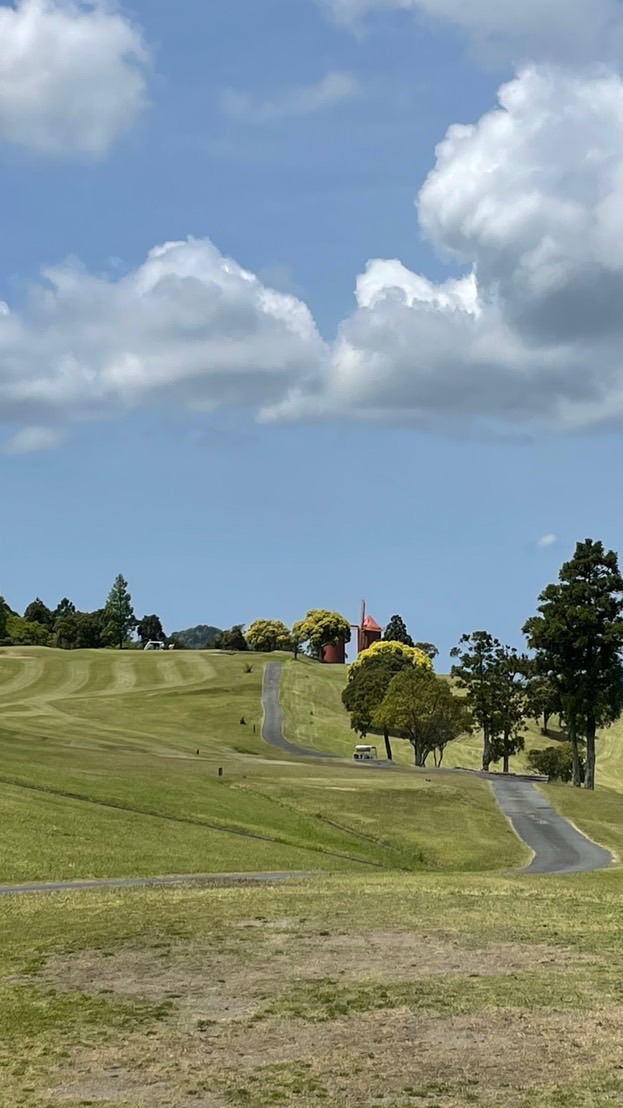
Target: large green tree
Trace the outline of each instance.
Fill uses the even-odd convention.
[[[37,622],[31,622],[15,614],[10,614],[6,622],[6,634],[13,645],[45,646],[49,645],[50,634],[49,629]]]
[[[122,650],[136,624],[131,597],[128,587],[128,582],[120,573],[115,579],[107,600],[104,611],[105,615],[106,637],[111,645],[118,645]]]
[[[413,644],[416,649],[420,650],[424,653],[434,662],[439,654],[439,650],[435,644],[426,641],[422,642],[417,642]]]
[[[349,643],[351,636],[351,629],[349,621],[339,613],[327,610],[318,609],[308,611],[304,620],[300,621],[294,626],[300,644],[307,643],[312,656],[322,661],[325,647],[335,645],[339,642]]]
[[[471,729],[471,718],[465,699],[454,695],[448,682],[423,667],[409,667],[396,675],[392,680],[383,701],[375,714],[374,721],[377,727],[385,728],[406,738],[413,746],[416,766],[423,768],[429,755],[434,752],[436,756],[436,763],[440,765],[446,745]]]
[[[281,620],[274,620],[258,619],[250,626],[245,637],[253,650],[263,652],[285,651],[291,648],[291,638],[289,628]]]
[[[390,684],[394,676],[406,668],[412,668],[413,664],[406,654],[387,651],[383,653],[371,654],[365,659],[364,655],[356,667],[350,666],[347,684],[342,694],[342,700],[351,717],[351,728],[364,738],[375,730],[374,717],[385,697]],[[393,757],[388,727],[381,727],[387,759],[391,761]]]
[[[490,677],[493,693],[493,711],[491,719],[491,761],[495,763],[503,761],[503,773],[508,774],[510,758],[525,748],[525,740],[520,730],[529,712],[527,677],[529,667],[528,660],[525,655],[521,655],[512,647],[500,646],[497,650]]]
[[[244,632],[244,624],[235,625],[230,629],[219,632],[211,641],[208,645],[209,649],[221,650],[232,652],[248,651],[248,644]]]
[[[155,613],[151,615],[146,615],[136,624],[136,630],[141,643],[144,645],[151,641],[164,642],[166,636],[164,632],[161,620]]]
[[[586,743],[585,787],[592,790],[595,786],[596,732],[599,727],[607,726],[619,718],[623,709],[623,668],[621,662],[623,647],[623,581],[615,551],[605,551],[602,542],[588,539],[578,543],[573,557],[561,567],[558,583],[548,585],[539,596],[538,614],[527,621],[524,630],[540,671],[551,678],[560,696],[573,756],[573,785],[581,787],[581,767],[578,740],[583,737]]]
[[[409,646],[414,646],[413,640],[409,634],[404,620],[400,615],[396,614],[391,617],[383,635],[384,641],[391,641],[400,642]]]
[[[482,770],[488,771],[492,760],[491,745],[494,724],[495,704],[495,668],[501,648],[500,642],[487,631],[477,631],[462,636],[458,646],[451,651],[451,657],[458,660],[452,667],[451,674],[459,687],[466,692],[468,704],[475,722],[483,733]]]
[[[53,623],[53,613],[38,596],[35,600],[28,605],[24,612],[24,619],[31,623],[37,623],[51,630]]]

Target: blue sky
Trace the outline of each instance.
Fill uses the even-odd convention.
[[[4,217],[0,270],[0,389],[4,535],[0,591],[20,611],[38,593],[50,606],[67,594],[82,608],[99,607],[118,571],[127,575],[138,613],[157,611],[169,630],[201,622],[225,625],[271,615],[291,622],[311,607],[336,607],[355,620],[362,595],[381,623],[400,611],[416,637],[433,640],[446,652],[462,632],[485,627],[510,642],[577,539],[592,536],[618,548],[623,540],[614,485],[620,448],[620,263],[610,250],[623,221],[621,157],[623,86],[608,57],[620,10],[614,0],[590,6],[592,37],[585,29],[586,2],[546,0],[533,16],[479,0],[469,27],[452,0],[188,0],[136,0],[129,8],[38,0],[0,6],[0,206]],[[84,66],[58,48],[78,29]],[[21,33],[19,81],[6,42]],[[469,134],[453,131],[441,151],[435,149],[457,122],[477,125]],[[52,74],[50,88],[36,88],[43,60]],[[145,264],[154,246],[179,244]]]

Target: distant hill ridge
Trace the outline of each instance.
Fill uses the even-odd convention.
[[[184,630],[174,632],[172,638],[179,640],[185,646],[189,649],[204,649],[214,640],[217,635],[221,633],[221,629],[210,625],[197,625],[197,626]]]

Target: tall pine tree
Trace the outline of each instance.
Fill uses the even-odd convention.
[[[130,594],[128,588],[128,583],[120,573],[116,578],[108,597],[104,611],[105,621],[105,632],[107,640],[113,645],[117,645],[122,649],[136,623]]]
[[[602,543],[588,539],[577,544],[573,558],[561,567],[558,583],[547,586],[540,595],[539,614],[527,621],[524,629],[529,645],[535,652],[539,672],[550,678],[559,694],[573,755],[573,785],[581,787],[581,769],[578,740],[584,737],[586,744],[585,787],[592,790],[595,786],[596,730],[617,720],[623,711],[623,581],[615,551],[605,551]]]

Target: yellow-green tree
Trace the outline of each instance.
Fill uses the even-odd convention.
[[[289,650],[291,646],[290,630],[281,620],[258,619],[250,626],[246,633],[246,639],[253,650],[261,652],[272,652],[280,650]]]
[[[375,642],[367,649],[361,652],[358,658],[351,666],[350,673],[354,673],[372,658],[383,657],[398,657],[406,659],[414,666],[420,667],[430,672],[433,668],[432,660],[423,650],[397,641],[390,641],[380,640]]]
[[[351,629],[349,621],[339,613],[327,610],[318,609],[308,611],[305,619],[294,625],[293,632],[299,645],[308,644],[309,650],[313,657],[322,660],[324,648],[342,642],[348,643],[351,638]]]

